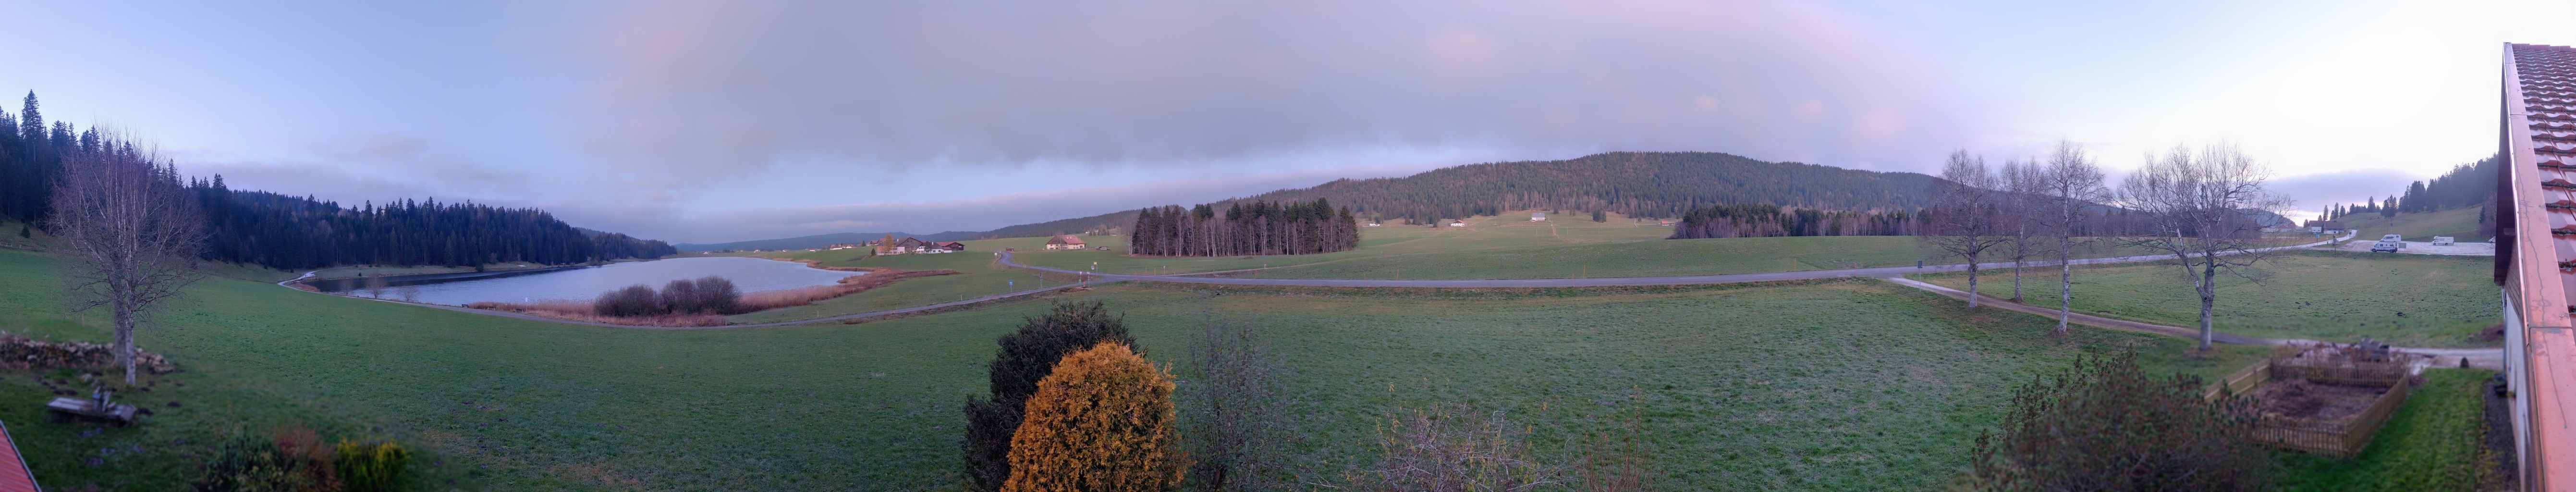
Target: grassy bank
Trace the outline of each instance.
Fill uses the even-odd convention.
[[[2491,281],[2491,258],[2426,255],[2381,255],[2306,251],[2283,255],[2255,269],[2265,278],[2261,283],[2221,273],[2214,328],[2223,333],[2274,338],[2302,338],[2349,342],[2368,337],[2403,346],[2468,347],[2495,345],[2475,338],[2479,331],[2499,321],[2498,289]],[[2186,327],[2198,327],[2198,300],[2179,268],[2165,262],[2076,267],[2072,307],[2080,312],[2121,319]],[[2056,305],[2056,269],[2027,271],[2025,294],[2033,304]],[[2000,299],[2011,295],[2010,272],[1989,270],[1980,281],[1980,292]],[[1914,276],[1924,281],[1964,289],[1966,282],[1964,272]]]
[[[58,488],[97,482],[139,491],[175,489],[221,432],[260,432],[285,421],[312,421],[327,434],[385,436],[422,447],[423,486],[499,490],[746,490],[935,489],[955,486],[959,401],[981,390],[995,337],[1046,306],[1036,301],[865,324],[706,331],[657,331],[566,326],[311,294],[257,282],[217,278],[193,287],[141,340],[186,368],[154,391],[130,397],[163,410],[140,427],[81,438],[82,427],[45,423],[36,410],[47,396],[30,374],[0,370],[0,410],[39,476]],[[1541,449],[1552,453],[1627,396],[1640,393],[1656,448],[1653,468],[1670,483],[1725,489],[1877,490],[1926,488],[1956,473],[1975,430],[1995,422],[2007,388],[2084,350],[2144,346],[2154,370],[2222,374],[2260,354],[2234,347],[2209,358],[2186,356],[2180,340],[2087,330],[2069,339],[2049,337],[2046,324],[2027,316],[1962,313],[1948,300],[1867,280],[1595,294],[1318,296],[1292,291],[1205,291],[1137,285],[1104,288],[1069,298],[1105,301],[1124,314],[1151,358],[1179,356],[1191,324],[1212,313],[1261,325],[1294,368],[1295,411],[1309,438],[1296,446],[1327,472],[1363,460],[1376,419],[1389,409],[1450,402],[1503,413],[1541,433]],[[0,320],[8,329],[64,338],[103,339],[98,323],[64,317],[48,296],[52,264],[41,255],[0,250]],[[105,448],[120,448],[95,468],[81,464]]]
[[[940,303],[1048,286],[1066,285],[1078,281],[1076,277],[1001,267],[986,247],[961,253],[873,256],[854,250],[810,252],[759,253],[754,256],[814,261],[827,267],[883,267],[910,271],[953,270],[959,274],[906,279],[888,286],[816,302],[812,304],[729,316],[728,320],[736,324],[803,320]]]
[[[2356,214],[2350,217],[2339,219],[2346,227],[2359,230],[2363,234],[2359,240],[2373,240],[2384,234],[2401,234],[2408,241],[2430,241],[2433,236],[2451,236],[2463,242],[2485,241],[2490,235],[2479,234],[2478,216],[2480,209],[2471,207],[2432,212],[2400,214],[2394,217],[2383,217],[2373,214]]]

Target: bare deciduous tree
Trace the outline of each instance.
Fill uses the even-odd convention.
[[[1179,402],[1184,428],[1184,446],[1194,462],[1188,472],[1191,490],[1282,491],[1295,482],[1287,471],[1288,445],[1296,434],[1281,384],[1286,370],[1255,326],[1217,319],[1210,315],[1193,341],[1193,351],[1184,365]]]
[[[1931,222],[1921,237],[1923,241],[1944,252],[1967,259],[1969,309],[1978,307],[1977,287],[1979,280],[1980,260],[1993,249],[2010,241],[2010,236],[2005,233],[1996,203],[1998,180],[1981,158],[1971,156],[1964,149],[1951,154],[1938,183],[1941,195],[1931,209]]]
[[[55,251],[66,261],[63,273],[76,312],[105,306],[113,317],[117,363],[125,368],[125,382],[133,384],[136,352],[133,335],[141,315],[154,304],[178,294],[180,289],[203,276],[194,270],[204,241],[202,220],[182,186],[175,170],[166,162],[128,142],[115,142],[65,156],[64,172],[53,196],[47,226],[55,236]]]
[[[2013,288],[2010,300],[2016,302],[2023,301],[2024,268],[2030,258],[2043,253],[2040,235],[2044,229],[2039,222],[2042,218],[2039,210],[2045,204],[2042,199],[2044,166],[2038,161],[2016,159],[2005,164],[1999,172],[2000,187],[1996,203],[2005,227],[2010,235],[2006,251],[2013,264]]]
[[[2038,214],[2041,227],[2056,240],[2057,261],[2060,268],[2061,309],[2056,334],[2066,334],[2071,313],[2071,291],[2072,253],[2078,245],[2080,229],[2095,203],[2110,201],[2105,175],[2080,146],[2062,139],[2048,160],[2038,179],[2044,200],[2042,213]]]
[[[2260,227],[2249,214],[2270,212],[2288,205],[2286,200],[2264,188],[2269,171],[2233,145],[2222,143],[2203,146],[2197,153],[2181,144],[2161,155],[2150,155],[2146,164],[2123,181],[2118,199],[2121,205],[2144,217],[2149,235],[2118,240],[2121,246],[2144,248],[2175,256],[2182,271],[2190,278],[2200,301],[2200,349],[2207,350],[2212,342],[2212,312],[2216,296],[2216,278],[2222,271],[2249,279],[2258,278],[2246,268],[2264,259],[2259,247]]]

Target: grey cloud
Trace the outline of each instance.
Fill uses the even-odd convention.
[[[598,75],[583,97],[583,143],[625,178],[652,190],[682,192],[707,179],[761,172],[778,159],[822,157],[882,168],[924,164],[1005,166],[1033,161],[1152,166],[1220,166],[1340,147],[1727,151],[1762,158],[1888,169],[1918,169],[1974,133],[1973,104],[1916,54],[1827,7],[1764,1],[1678,2],[720,2],[669,1],[637,5],[597,29],[583,48]]]
[[[2317,210],[2329,204],[2342,203],[2358,203],[2374,197],[2386,197],[2402,193],[2410,182],[2429,178],[2409,172],[2389,169],[2361,169],[2355,170],[2277,178],[2267,184],[2269,188],[2297,200],[2296,206],[2303,210]]]
[[[899,231],[919,233],[989,230],[1005,226],[1090,216],[1156,205],[1205,202],[1286,188],[1311,186],[1347,175],[1372,176],[1384,173],[1355,169],[1335,169],[1220,179],[1171,180],[1122,186],[1015,193],[946,201],[759,208],[692,213],[676,207],[645,202],[578,202],[551,204],[546,208],[575,225],[677,242],[712,243],[858,231]]]

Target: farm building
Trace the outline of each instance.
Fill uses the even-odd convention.
[[[877,255],[897,255],[911,253],[923,253],[946,252],[932,243],[911,237],[889,240],[870,241],[867,246],[875,249]]]
[[[1078,250],[1086,248],[1087,244],[1077,236],[1073,235],[1059,235],[1050,239],[1046,245],[1046,249],[1051,250]]]
[[[2340,221],[2324,220],[2311,220],[2307,224],[2310,229],[2315,232],[2320,232],[2328,234],[2335,234],[2343,232],[2345,227]]]

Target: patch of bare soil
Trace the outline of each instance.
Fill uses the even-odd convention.
[[[2266,417],[2313,424],[2337,423],[2355,416],[2367,409],[2379,396],[2387,391],[2385,387],[2319,384],[2302,379],[2293,379],[2286,381],[2270,381],[2256,390],[2254,395],[2261,403]]]

